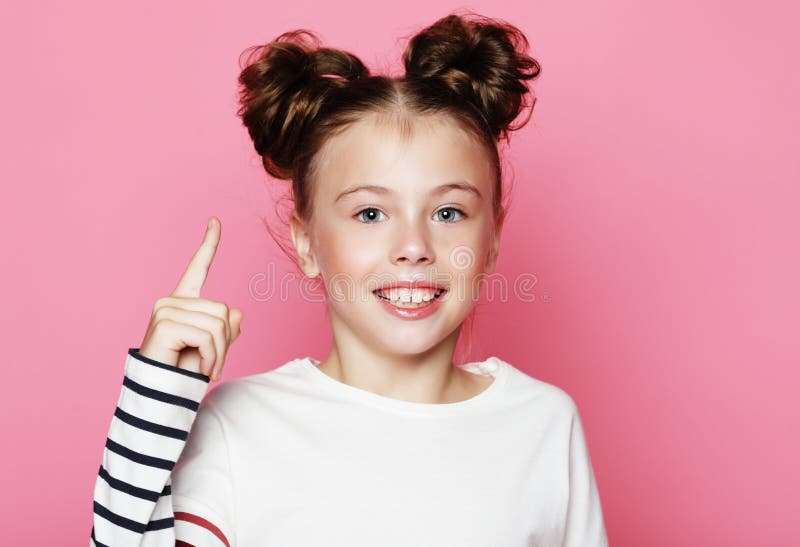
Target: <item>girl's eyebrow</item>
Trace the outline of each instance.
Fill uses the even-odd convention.
[[[466,191],[474,194],[479,199],[483,198],[477,187],[466,181],[454,181],[442,184],[431,190],[430,195],[440,195],[453,190],[457,190]],[[395,193],[393,189],[384,186],[367,184],[349,187],[339,194],[333,202],[337,202],[341,199],[360,191],[365,191],[383,195]]]

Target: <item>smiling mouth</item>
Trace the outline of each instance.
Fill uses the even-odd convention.
[[[417,308],[424,307],[436,300],[446,293],[448,289],[440,289],[436,291],[429,290],[425,291],[393,290],[385,290],[378,289],[372,292],[378,297],[400,308]]]

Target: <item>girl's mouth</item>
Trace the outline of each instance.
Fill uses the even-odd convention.
[[[427,306],[442,296],[446,292],[446,288],[437,290],[424,288],[422,289],[378,289],[373,292],[377,297],[399,308],[408,309],[422,308]]]

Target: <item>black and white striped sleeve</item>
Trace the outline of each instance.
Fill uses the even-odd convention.
[[[153,547],[182,545],[180,538],[176,538],[172,501],[170,475],[183,449],[210,381],[208,376],[161,363],[138,354],[138,348],[129,348],[125,363],[123,383],[117,406],[112,418],[94,490],[94,512],[90,546],[101,547],[149,546]],[[217,545],[227,545],[222,537]]]

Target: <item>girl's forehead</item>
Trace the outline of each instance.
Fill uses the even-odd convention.
[[[328,141],[320,152],[317,168],[321,192],[332,193],[347,185],[355,183],[376,184],[399,187],[436,185],[446,180],[463,179],[480,186],[489,185],[492,170],[489,156],[480,143],[456,122],[442,117],[427,116],[405,119],[371,115],[351,125]]]

